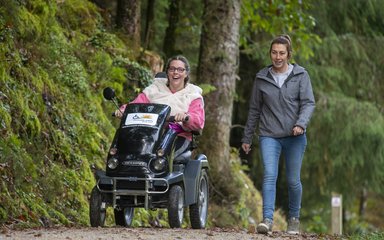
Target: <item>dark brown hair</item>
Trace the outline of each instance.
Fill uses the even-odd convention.
[[[288,59],[290,59],[292,55],[292,48],[291,37],[290,39],[289,35],[280,35],[276,37],[272,40],[270,47],[269,53],[271,53],[272,48],[273,44],[282,44],[286,46],[288,53]]]
[[[185,79],[184,80],[184,86],[188,83],[189,79],[190,67],[190,65],[186,57],[185,57],[181,55],[176,55],[178,56],[174,56],[168,59],[167,64],[166,62],[165,72],[168,73],[168,70],[170,66],[170,63],[175,60],[178,60],[183,62],[185,66],[185,68],[187,75]]]

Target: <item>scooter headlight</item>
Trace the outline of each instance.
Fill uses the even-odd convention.
[[[112,158],[108,160],[107,164],[108,168],[112,169],[116,169],[116,168],[118,165],[118,160],[116,158]]]
[[[157,158],[153,160],[152,159],[150,166],[151,170],[156,173],[164,172],[166,170],[167,166],[167,160],[163,158]]]

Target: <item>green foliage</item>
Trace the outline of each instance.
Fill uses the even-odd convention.
[[[210,93],[211,92],[216,90],[216,87],[210,84],[199,84],[199,87],[202,88],[203,92],[203,95],[206,95]]]
[[[329,207],[321,202],[329,201],[330,191],[338,191],[342,193],[345,204],[345,209],[351,211],[350,215],[355,215],[345,224],[347,232],[353,232],[357,229],[369,229],[366,222],[362,222],[356,211],[352,210],[360,193],[364,189],[374,192],[383,193],[382,181],[383,151],[382,146],[384,137],[383,120],[383,82],[384,72],[381,66],[383,62],[382,54],[378,54],[377,47],[384,43],[381,31],[377,31],[376,27],[381,24],[379,19],[376,24],[371,22],[370,27],[361,28],[361,24],[365,24],[366,19],[372,20],[375,16],[373,15],[369,18],[350,20],[357,16],[355,11],[370,11],[370,9],[354,8],[359,5],[377,1],[360,2],[350,7],[347,13],[344,7],[334,6],[340,4],[346,5],[355,4],[351,1],[329,2],[329,6],[322,6],[323,2],[317,2],[317,11],[314,16],[323,23],[318,28],[319,34],[328,34],[323,39],[322,44],[314,47],[315,57],[309,60],[306,66],[311,76],[318,103],[317,108],[309,129],[310,146],[306,154],[307,164],[303,165],[304,178],[308,185],[317,185],[304,194],[304,201],[316,208],[325,208]],[[322,212],[320,215],[324,218],[329,218],[331,214]],[[312,189],[316,189],[317,198],[313,199]],[[354,22],[353,26],[346,23],[350,21]],[[323,12],[331,7],[330,11]],[[323,14],[328,14],[325,18]]]
[[[135,216],[133,220],[132,225],[134,227],[169,227],[168,220],[168,216],[167,211],[163,209],[153,210],[146,210],[142,208],[139,208],[135,209]],[[184,219],[184,224],[186,224],[187,220],[185,214]]]
[[[326,224],[320,216],[316,214],[314,214],[311,220],[307,221],[306,222],[306,226],[305,228],[307,232],[323,233],[327,232],[327,226]]]
[[[364,100],[381,103],[384,99],[381,93],[384,89],[384,85],[382,81],[384,75],[384,71],[380,66],[384,63],[381,55],[376,54],[377,46],[384,43],[384,37],[369,38],[357,36],[352,34],[348,34],[340,37],[333,36],[333,37],[324,38],[322,44],[315,48],[316,58],[312,59],[308,63],[307,67],[311,74],[313,81],[314,88],[326,92],[337,92],[342,93],[347,96],[353,97],[359,100]]]
[[[6,130],[10,128],[11,126],[11,119],[12,121],[11,114],[11,110],[10,105],[5,102],[5,98],[6,99],[9,97],[2,91],[0,91],[0,135],[2,135],[6,133]],[[6,75],[3,68],[1,68],[0,71],[0,84],[5,85],[4,79],[5,80],[6,79]]]
[[[349,239],[354,240],[379,240],[384,238],[384,232],[372,232],[370,233],[364,233],[356,234],[348,236]]]
[[[21,7],[18,14],[19,14],[20,18],[20,22],[18,30],[21,36],[27,39],[32,39],[36,35],[38,40],[40,35],[42,31],[42,27],[38,17],[28,11],[25,7]]]
[[[286,1],[282,0],[274,1],[257,1],[247,0],[242,2],[242,12],[240,36],[240,44],[242,48],[242,52],[249,55],[254,59],[262,59],[265,64],[269,64],[269,55],[267,51],[260,51],[260,49],[269,49],[269,42],[275,35],[284,34],[289,34],[292,38],[295,54],[305,59],[308,59],[314,56],[312,47],[321,42],[320,37],[310,31],[315,27],[315,20],[308,12],[312,5],[312,1]]]
[[[2,6],[7,6],[2,8],[2,16],[7,16],[7,25],[13,25],[17,26],[16,32],[23,38],[27,39],[30,41],[38,41],[42,35],[44,31],[46,25],[49,21],[48,18],[52,17],[51,13],[54,13],[54,10],[50,8],[47,4],[40,0],[27,1],[29,2],[21,1],[7,1],[7,3],[1,3]]]
[[[361,101],[336,93],[318,93],[317,102],[317,108],[308,132],[309,145],[303,166],[302,175],[304,189],[308,189],[303,194],[303,201],[314,210],[320,208],[326,209],[329,208],[329,201],[332,191],[340,192],[343,196],[343,208],[348,209],[351,211],[356,198],[360,194],[363,189],[374,192],[382,193],[384,189],[382,184],[384,160],[384,119],[380,110],[373,103]],[[318,215],[329,218],[329,214],[322,210]],[[304,211],[303,215],[313,216],[312,211],[308,212]],[[316,194],[316,198],[313,198],[313,194]]]
[[[149,70],[135,62],[132,62],[125,58],[116,58],[115,62],[114,60],[114,65],[116,66],[123,67],[127,68],[127,80],[133,82],[137,82],[144,87],[149,85],[150,84],[152,80],[152,76]]]
[[[88,195],[95,183],[92,168],[104,168],[104,158],[114,131],[113,123],[109,119],[113,106],[105,105],[101,95],[104,86],[114,86],[122,92],[125,84],[135,77],[138,84],[148,84],[149,77],[148,71],[127,58],[131,52],[116,35],[105,32],[101,18],[94,5],[87,1],[51,1],[34,0],[30,1],[12,1],[1,4],[0,12],[0,140],[0,224],[17,222],[21,225],[33,226],[59,224],[70,225],[75,224],[88,225]]]
[[[134,93],[139,92],[151,83],[153,79],[153,77],[149,69],[140,65],[135,62],[133,62],[126,58],[117,57],[113,64],[114,66],[126,69],[126,75],[125,73],[126,82],[124,85],[124,90],[129,90],[124,92],[120,91],[116,92],[119,94],[123,93],[123,99],[129,99],[133,100]]]
[[[353,234],[356,238],[360,238],[365,237],[365,239],[369,239],[371,238],[367,236],[372,236],[373,238],[377,233],[379,237],[381,233],[377,232],[377,229],[371,224],[366,221],[362,221],[361,219],[356,216],[352,216],[349,220],[349,224],[347,225],[345,229],[346,229],[348,233]],[[371,235],[370,233],[375,233]]]
[[[77,31],[89,35],[96,31],[101,23],[101,18],[96,6],[92,2],[88,1],[68,0],[64,0],[66,1],[61,1],[57,3],[57,9],[56,16],[63,27],[69,31]],[[67,33],[70,34],[70,32]]]
[[[81,62],[76,56],[74,56],[71,50],[71,45],[67,43],[66,38],[58,33],[58,35],[51,35],[48,43],[41,45],[42,49],[41,50],[46,57],[42,62],[43,66],[51,72],[55,82],[63,84],[68,87],[72,89],[76,92],[84,94],[87,92],[88,85],[87,78],[87,74]]]
[[[316,25],[316,30],[319,34],[324,36],[341,35],[351,33],[362,36],[367,36],[371,37],[376,36],[383,36],[384,22],[383,17],[384,13],[382,8],[384,1],[382,0],[368,0],[364,1],[358,0],[341,0],[339,1],[325,0],[323,1],[318,1],[314,2],[313,14],[316,16],[316,22],[321,23]]]

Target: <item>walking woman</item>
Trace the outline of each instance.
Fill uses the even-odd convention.
[[[257,225],[257,231],[264,234],[272,230],[276,195],[276,185],[280,155],[284,156],[288,186],[289,208],[287,233],[294,234],[299,234],[299,221],[302,193],[302,187],[300,176],[302,161],[307,143],[306,132],[307,126],[315,107],[315,101],[308,72],[301,66],[289,62],[292,56],[292,46],[290,36],[282,35],[272,39],[269,52],[272,64],[259,71],[254,82],[249,108],[248,118],[242,140],[242,148],[247,155],[251,149],[252,139],[257,126],[258,131],[260,151],[264,172],[262,189],[263,203],[263,221]]]

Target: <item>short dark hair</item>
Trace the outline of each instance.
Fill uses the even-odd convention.
[[[269,54],[270,52],[271,54],[273,44],[282,44],[286,45],[286,46],[288,53],[288,58],[291,58],[292,54],[292,44],[291,39],[288,34],[287,36],[286,34],[284,35],[280,35],[274,38],[271,43],[270,48]]]
[[[165,71],[167,74],[171,62],[175,60],[179,60],[183,62],[185,65],[185,67],[187,75],[184,81],[184,85],[186,85],[187,84],[189,80],[190,66],[189,62],[186,57],[185,57],[181,55],[177,55],[168,59],[166,64]]]

